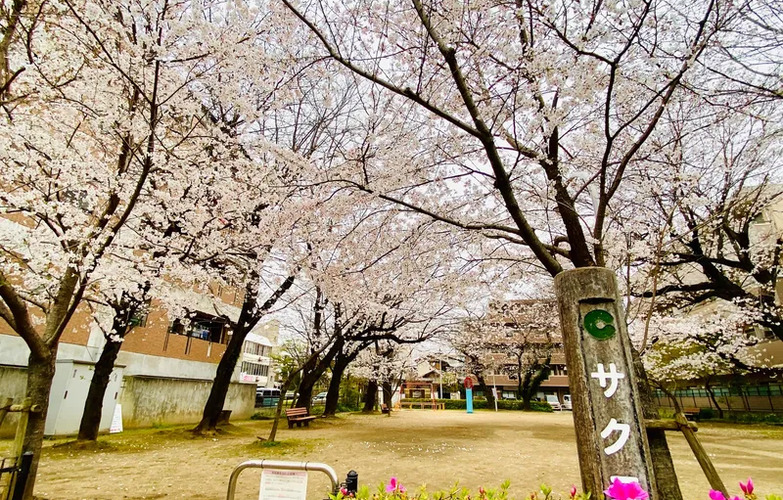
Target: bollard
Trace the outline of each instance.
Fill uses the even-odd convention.
[[[345,484],[345,488],[348,494],[356,494],[358,490],[358,474],[356,471],[352,470],[347,473]]]

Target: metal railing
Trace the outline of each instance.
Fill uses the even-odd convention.
[[[334,469],[328,465],[322,463],[312,462],[292,462],[272,460],[248,460],[238,465],[232,472],[230,477],[226,499],[233,500],[236,492],[236,483],[241,472],[247,469],[252,468],[283,470],[309,471],[321,472],[327,475],[331,481],[333,494],[337,493],[339,486],[337,475]]]

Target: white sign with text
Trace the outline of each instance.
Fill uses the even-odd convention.
[[[306,500],[307,484],[307,471],[291,471],[268,469],[263,469],[261,477],[259,500]]]

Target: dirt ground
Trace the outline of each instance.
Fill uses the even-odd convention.
[[[519,499],[546,482],[562,493],[579,480],[573,423],[570,413],[477,412],[471,415],[458,411],[409,410],[396,412],[390,417],[378,415],[344,415],[335,419],[318,419],[310,428],[280,429],[278,446],[264,445],[255,435],[267,435],[270,421],[239,422],[215,437],[195,438],[182,427],[130,431],[101,438],[97,446],[83,446],[63,440],[47,441],[40,466],[35,496],[51,499],[138,499],[169,498],[214,499],[225,498],[229,474],[236,465],[247,459],[268,459],[325,462],[333,467],[342,481],[350,469],[358,470],[360,483],[374,486],[393,475],[410,488],[425,483],[431,488],[446,488],[453,485],[497,487],[504,479],[512,480],[511,493]],[[699,435],[729,489],[738,493],[737,482],[751,476],[762,493],[783,493],[783,427],[722,425],[702,423]],[[669,440],[686,500],[706,499],[709,487],[682,436],[672,433]],[[241,475],[236,499],[258,498],[259,471],[247,471]],[[329,482],[322,474],[311,473],[309,498],[323,498]],[[0,451],[10,443],[0,441]]]

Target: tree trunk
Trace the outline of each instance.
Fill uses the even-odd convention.
[[[658,493],[661,499],[670,500],[684,500],[680,490],[676,473],[666,439],[665,431],[661,429],[653,429],[647,428],[647,434]],[[658,411],[644,366],[637,350],[632,348],[632,354],[633,362],[644,419],[659,419]]]
[[[325,403],[324,416],[334,416],[336,413],[339,401],[339,394],[341,382],[347,367],[352,359],[347,356],[338,355],[335,360],[332,372],[332,376],[328,390],[326,401]]]
[[[543,365],[539,365],[535,370],[529,370],[526,374],[521,395],[524,410],[531,410],[531,401],[541,385],[549,376],[551,372],[551,368],[549,364],[551,360],[551,354],[550,354]]]
[[[364,397],[364,407],[362,411],[365,413],[373,412],[376,406],[377,402],[378,382],[374,379],[368,381],[366,391]]]
[[[106,343],[95,366],[83,412],[77,440],[88,440],[93,441],[97,440],[103,409],[103,402],[108,384],[119,352],[122,346],[122,341],[116,341],[109,338]]]
[[[487,409],[494,409],[495,398],[492,392],[491,388],[488,387],[482,374],[480,373],[475,373],[477,380],[479,389],[482,391],[486,398],[488,404]]]
[[[724,418],[724,414],[723,410],[720,406],[716,398],[708,377],[705,381],[705,389],[709,395],[710,399],[715,406],[718,411],[720,420]]]
[[[248,330],[237,327],[233,332],[225,351],[219,362],[209,396],[205,405],[201,421],[193,430],[194,433],[214,432],[222,410],[236,365],[242,350],[243,343],[249,332]],[[285,399],[283,394],[280,399]]]
[[[383,402],[388,408],[392,408],[392,384],[388,381],[384,381],[382,384],[382,388]]]
[[[303,374],[298,389],[299,395],[295,407],[302,407],[307,408],[309,413],[311,406],[314,386],[320,378],[321,374],[316,370],[312,370]]]
[[[523,377],[522,374],[522,360],[521,355],[517,357],[517,398],[521,398],[522,396]]]
[[[24,451],[32,451],[34,455],[23,499],[28,500],[32,499],[44,434],[45,423],[49,404],[49,397],[54,377],[57,349],[55,345],[46,358],[34,358],[32,353],[28,359],[26,397],[31,398],[32,405],[37,405],[41,408],[41,412],[30,412],[29,419],[23,446]]]
[[[304,407],[310,410],[313,390],[314,386],[320,379],[332,363],[334,359],[342,349],[344,342],[339,341],[319,360],[316,356],[313,357],[314,367],[308,359],[306,366],[311,364],[312,368],[308,369],[307,367],[303,370],[301,379],[298,390],[299,396],[297,400],[296,407]]]

